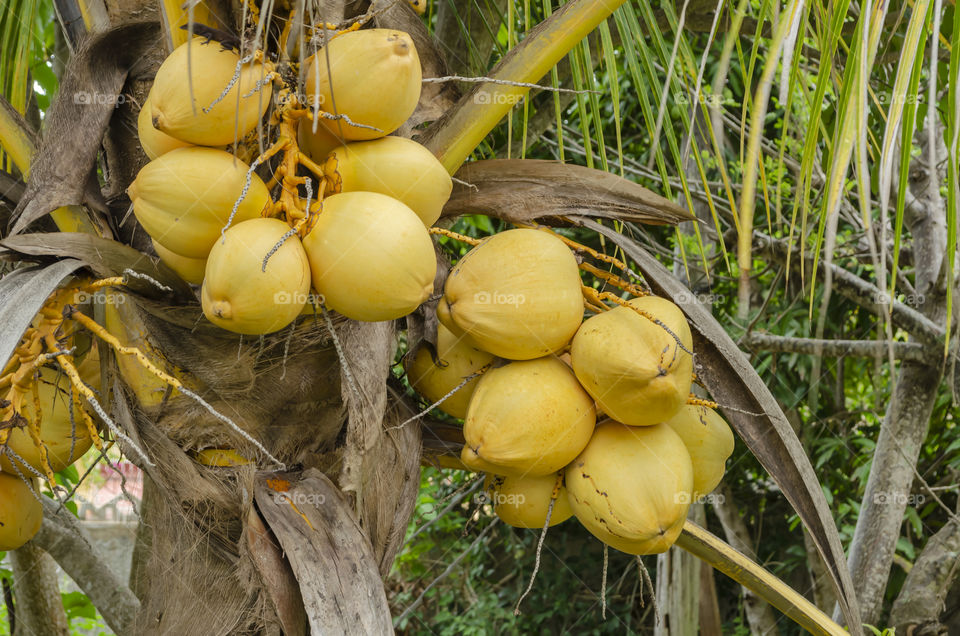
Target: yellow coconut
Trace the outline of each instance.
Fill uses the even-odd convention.
[[[565,478],[570,505],[575,515],[592,534],[611,547],[632,554],[650,554],[662,552],[669,548],[680,534],[690,504],[693,485],[693,469],[690,456],[681,438],[666,424],[644,427],[631,427],[609,420],[598,425],[589,443],[583,451],[566,469]]]
[[[258,335],[274,332],[290,324],[298,316],[305,304],[310,290],[310,271],[307,256],[297,235],[289,237],[276,252],[271,255],[264,272],[262,268],[265,257],[291,228],[285,222],[273,218],[261,218],[245,221],[234,226],[225,233],[223,240],[215,242],[208,259],[201,294],[202,307],[205,315],[213,323],[225,329],[243,334]]]
[[[666,422],[682,439],[692,459],[694,474],[693,498],[707,494],[714,490],[722,479],[725,471],[725,462],[732,454],[735,444],[734,436],[729,426],[713,409],[703,406],[685,405],[680,411]]]
[[[478,346],[500,357],[517,360],[533,359],[560,350],[570,341],[582,321],[583,303],[578,265],[572,253],[560,239],[547,232],[530,229],[516,229],[497,234],[483,241],[462,258],[447,278],[444,296],[437,309],[438,317],[452,332],[467,332]]]
[[[480,379],[470,403],[464,427],[465,444],[461,457],[466,465],[476,470],[506,475],[544,475],[554,473],[572,461],[583,449],[589,440],[596,421],[593,401],[579,385],[572,371],[556,357],[550,356],[534,360],[515,362],[486,372]]]
[[[153,126],[160,131],[186,142],[209,146],[225,146],[241,139],[256,127],[271,101],[272,85],[268,80],[256,91],[257,83],[270,72],[269,66],[254,61],[243,65],[238,78],[224,96],[224,90],[232,83],[240,58],[236,51],[222,48],[219,42],[197,38],[176,48],[163,62],[157,72],[151,92]],[[190,56],[190,74],[188,77],[188,51]]]
[[[437,220],[452,191],[452,181],[447,171],[432,153],[419,143],[407,138],[389,136],[371,141],[350,143],[331,152],[324,166],[329,186],[328,192],[341,192],[362,191],[377,192],[394,197],[409,206],[429,228]]]
[[[141,107],[138,117],[138,135],[140,143],[147,157],[152,160],[165,153],[178,148],[193,145],[188,142],[175,138],[160,131],[153,127],[151,116],[152,105],[149,96]]]
[[[464,378],[470,376],[494,360],[494,356],[477,348],[465,337],[457,337],[442,325],[439,325],[436,351],[437,357],[436,363],[428,347],[421,347],[406,368],[407,373],[411,386],[420,394],[432,402],[439,400],[463,382]],[[461,419],[466,417],[469,402],[480,378],[476,376],[440,404],[438,408],[451,415]]]
[[[602,410],[616,420],[630,425],[641,426],[664,422],[680,410],[688,399],[692,378],[692,341],[690,329],[681,310],[668,300],[651,296],[631,300],[629,304],[651,315],[663,325],[657,324],[629,308],[621,306],[589,318],[578,330],[571,347],[572,366],[580,382],[595,399]],[[682,349],[674,336],[683,344]]]
[[[436,258],[431,238],[417,215],[408,207],[396,199],[379,193],[363,192],[350,192],[331,196],[323,201],[323,209],[314,228],[304,239],[304,246],[309,257],[314,287],[322,296],[326,306],[352,319],[364,321],[380,321],[396,319],[410,313],[431,295],[436,271]]]
[[[13,550],[20,547],[36,535],[42,524],[43,513],[42,508],[33,484],[29,485],[17,475],[0,474],[0,552]]]
[[[394,131],[407,120],[414,111],[420,98],[422,74],[419,58],[412,39],[407,33],[390,29],[366,29],[338,35],[311,57],[306,74],[306,90],[308,103],[330,113],[346,115],[352,122],[376,128],[377,130],[350,125],[345,119],[333,120],[323,118],[322,123],[341,138],[349,140],[368,140],[385,136]]]
[[[42,368],[37,386],[41,410],[41,421],[39,427],[40,440],[46,449],[48,461],[53,472],[62,471],[86,453],[93,443],[83,422],[81,414],[76,411],[71,425],[71,383],[67,377],[51,369]],[[21,458],[35,471],[44,471],[40,448],[36,446],[32,437],[25,427],[11,428],[7,443],[8,447]],[[16,475],[18,470],[25,475],[33,472],[17,460],[12,460],[4,453],[0,458],[0,471]],[[28,394],[22,405],[21,415],[32,422],[35,418],[32,394]]]
[[[188,258],[201,259],[206,258],[215,241],[219,238],[236,202],[244,192],[249,166],[225,151],[210,148],[188,147],[167,152],[144,166],[128,189],[137,219],[152,238],[170,251]],[[270,203],[269,191],[257,174],[251,174],[250,185],[237,208],[234,223],[259,217]]]
[[[329,154],[345,143],[323,125],[318,123],[316,133],[312,130],[313,122],[303,118],[298,125],[298,146],[310,159],[322,165]]]
[[[428,2],[425,0],[407,0],[411,6],[419,15],[423,15],[426,11]]]
[[[495,512],[500,519],[512,527],[541,529],[544,525],[554,487],[557,479],[557,473],[543,476],[507,476],[487,475],[484,486],[486,499],[493,504]],[[570,518],[573,514],[568,501],[566,489],[562,484],[550,515],[550,527],[555,526]]]
[[[202,283],[206,264],[206,259],[198,259],[185,257],[169,250],[152,238],[153,247],[163,263],[165,264],[184,280],[189,283],[198,285]]]

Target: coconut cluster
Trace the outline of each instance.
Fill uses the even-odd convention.
[[[430,151],[410,139],[391,136],[412,114],[420,100],[422,73],[416,47],[408,34],[390,29],[369,29],[337,34],[304,63],[305,105],[313,116],[300,118],[294,135],[302,157],[319,171],[297,195],[309,218],[302,227],[277,212],[269,185],[255,172],[259,159],[243,162],[244,150],[254,148],[273,96],[274,67],[257,55],[241,58],[237,52],[199,37],[180,46],[162,63],[138,121],[141,145],[150,159],[128,189],[136,218],[151,237],[158,257],[185,281],[200,286],[203,312],[213,324],[237,333],[259,335],[287,327],[315,301],[354,320],[389,321],[410,313],[432,294],[437,262],[428,228],[436,222],[453,188],[449,174]]]
[[[6,446],[9,452],[0,454],[0,552],[16,549],[32,538],[39,530],[42,520],[42,509],[36,475],[44,474],[48,466],[53,472],[60,472],[73,464],[91,448],[93,441],[80,417],[95,417],[88,407],[72,401],[70,381],[67,376],[47,367],[42,367],[38,370],[36,401],[32,398],[24,400],[20,412],[23,418],[35,423],[38,436],[35,440],[27,427],[14,426],[10,428]],[[95,348],[91,348],[77,366],[81,379],[96,392],[100,390],[99,359]],[[40,406],[39,418],[35,409]]]
[[[688,402],[692,380],[692,335],[682,311],[669,300],[647,295],[584,320],[584,296],[577,260],[565,243],[551,232],[517,228],[494,235],[467,252],[450,273],[437,311],[440,324],[435,358],[422,349],[408,361],[407,374],[413,388],[450,415],[464,419],[462,463],[470,469],[487,473],[486,490],[497,515],[511,526],[543,528],[552,501],[551,526],[573,516],[605,544],[633,555],[664,552],[680,534],[690,503],[717,487],[735,442],[730,428],[712,409]]]

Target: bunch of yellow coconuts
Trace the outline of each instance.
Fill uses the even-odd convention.
[[[38,436],[35,440],[26,427],[11,426],[6,443],[7,452],[0,453],[0,552],[16,549],[31,539],[40,529],[43,515],[36,475],[44,474],[48,466],[52,472],[62,471],[74,463],[90,449],[93,443],[88,431],[81,421],[81,417],[93,415],[88,411],[82,416],[79,409],[90,409],[71,400],[71,384],[67,376],[44,366],[38,373],[36,403],[41,406],[41,416],[37,428]],[[81,377],[95,392],[100,390],[99,358],[93,347],[77,367]],[[33,421],[36,416],[33,399],[27,399],[22,406],[21,417]]]
[[[564,242],[550,231],[515,228],[487,238],[466,254],[449,274],[437,313],[440,323],[435,357],[422,347],[406,366],[412,387],[447,413],[465,421],[462,463],[470,469],[488,473],[487,486],[496,514],[512,526],[543,528],[552,502],[550,526],[575,515],[592,534],[613,548],[636,555],[663,552],[678,538],[692,501],[716,488],[735,443],[730,427],[711,409],[689,399],[692,380],[692,337],[684,315],[674,303],[654,296],[643,296],[583,320],[584,301],[577,259]]]
[[[241,334],[266,334],[287,326],[303,312],[312,298],[349,318],[365,321],[391,320],[409,314],[432,293],[437,261],[428,228],[437,220],[453,188],[450,176],[430,151],[410,139],[391,136],[414,112],[420,97],[422,78],[418,55],[409,34],[384,28],[338,33],[303,64],[307,95],[296,103],[312,105],[315,117],[299,119],[296,160],[311,167],[321,187],[296,193],[309,218],[305,226],[277,211],[270,191],[289,166],[281,165],[274,180],[267,184],[254,172],[261,156],[247,163],[228,151],[232,144],[254,149],[273,95],[272,81],[278,78],[271,63],[258,54],[244,57],[217,42],[198,37],[176,48],[162,64],[139,117],[139,139],[149,159],[128,190],[136,217],[152,239],[158,257],[186,281],[201,286],[202,311],[213,324]],[[277,101],[291,98],[285,88]]]

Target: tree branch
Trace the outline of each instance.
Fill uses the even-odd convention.
[[[50,554],[88,597],[101,614],[110,628],[117,634],[132,634],[133,622],[141,604],[129,588],[113,573],[93,547],[89,537],[78,521],[68,510],[59,509],[59,503],[43,497],[44,521],[40,531],[30,542]]]
[[[797,353],[811,355],[823,355],[829,357],[851,356],[856,357],[885,357],[888,350],[888,342],[884,341],[821,339],[789,337],[752,332],[747,334],[740,340],[740,344],[751,349],[774,352]],[[926,348],[919,343],[893,342],[894,358],[902,360],[923,361],[926,355]]]
[[[832,272],[834,289],[843,296],[874,313],[884,311],[888,305],[887,293],[839,266],[832,264],[829,267]],[[889,300],[893,322],[929,345],[934,345],[942,350],[945,333],[944,328],[920,312],[895,300]],[[788,251],[790,252],[790,266],[799,271],[801,264],[797,250],[788,250],[787,243],[759,232],[755,232],[754,244],[756,252],[781,263],[786,263]],[[813,267],[813,255],[805,252],[803,260],[805,271],[810,272]],[[827,267],[825,263],[819,262],[817,269],[817,277],[824,278]]]

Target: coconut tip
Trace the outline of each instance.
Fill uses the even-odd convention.
[[[232,318],[232,308],[229,302],[224,300],[213,301],[211,307],[211,311],[215,317],[225,320],[228,320]]]

